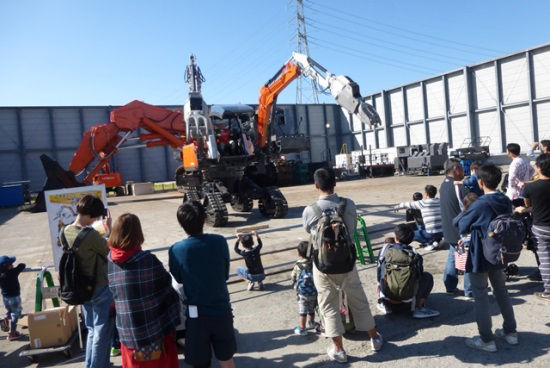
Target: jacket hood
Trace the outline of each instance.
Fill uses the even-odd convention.
[[[142,252],[141,246],[134,248],[130,250],[124,250],[116,248],[110,246],[110,254],[111,260],[115,263],[120,264],[128,262],[129,263],[133,262],[139,259]]]
[[[492,208],[500,214],[503,213],[507,214],[511,214],[512,210],[512,204],[509,198],[504,195],[503,193],[499,192],[494,193],[486,194],[480,197],[479,201],[480,200],[486,201]]]

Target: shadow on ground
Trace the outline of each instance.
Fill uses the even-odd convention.
[[[497,340],[498,353],[490,353],[473,350],[465,346],[465,337],[457,336],[449,336],[440,341],[423,342],[410,344],[398,347],[390,342],[386,344],[382,350],[376,354],[370,355],[364,359],[371,363],[378,363],[416,357],[420,358],[427,357],[440,357],[453,356],[460,361],[468,364],[497,365],[514,363],[521,364],[532,362],[536,358],[548,354],[550,349],[550,335],[531,332],[520,332],[520,345],[516,346],[507,345],[503,340]]]

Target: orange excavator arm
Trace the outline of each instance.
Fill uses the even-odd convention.
[[[83,184],[91,183],[94,177],[108,162],[111,158],[129,138],[130,134],[140,129],[147,131],[136,138],[144,144],[141,146],[151,147],[168,145],[174,148],[182,148],[185,144],[185,126],[182,113],[151,105],[136,100],[112,111],[109,123],[93,127],[84,133],[82,141],[71,162],[69,169],[73,174],[78,175],[84,171],[93,161],[98,161],[84,179]]]
[[[290,59],[275,75],[272,79],[271,79],[261,88],[259,102],[257,124],[258,136],[257,143],[260,148],[264,148],[267,143],[267,137],[268,127],[271,121],[274,106],[278,96],[290,83],[300,76],[301,72],[300,68]]]

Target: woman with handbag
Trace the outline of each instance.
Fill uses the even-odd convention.
[[[171,277],[157,257],[149,252],[141,249],[144,239],[139,219],[135,215],[127,213],[120,216],[114,224],[109,241],[108,273],[109,285],[114,297],[116,313],[116,327],[119,333],[121,345],[122,363],[124,368],[144,367],[150,368],[154,367],[173,368],[179,367],[174,335],[176,327],[179,323],[179,298],[171,283]]]

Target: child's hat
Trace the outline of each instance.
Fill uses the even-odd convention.
[[[17,257],[1,256],[0,257],[0,271],[4,271],[8,267],[15,262],[16,258]]]

